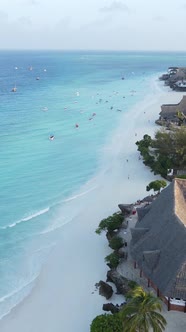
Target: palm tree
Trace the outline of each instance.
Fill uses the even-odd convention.
[[[186,117],[183,112],[179,111],[177,111],[176,116],[178,119],[180,127],[184,122],[186,118]]]
[[[146,293],[141,286],[135,287],[135,289],[128,293],[128,297],[129,301],[123,308],[120,314],[121,314],[122,319],[124,327],[123,332],[149,332],[151,328],[153,332],[161,332],[165,330],[166,322],[165,318],[156,310],[161,311],[162,307],[160,300],[151,293],[150,292]]]

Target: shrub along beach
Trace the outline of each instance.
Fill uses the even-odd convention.
[[[75,332],[88,332],[92,321],[96,316],[103,314],[102,305],[109,302],[121,304],[125,301],[123,295],[116,295],[114,291],[111,299],[107,300],[100,296],[96,284],[101,280],[105,281],[108,268],[106,262],[112,266],[116,266],[118,262],[118,254],[111,254],[118,252],[123,240],[118,236],[117,240],[109,239],[109,246],[103,233],[99,236],[95,233],[100,221],[117,212],[119,203],[128,204],[136,202],[147,195],[146,188],[152,181],[160,179],[160,175],[154,175],[149,168],[145,166],[135,143],[144,139],[144,135],[148,135],[148,145],[151,136],[152,140],[158,128],[155,122],[160,111],[160,106],[165,103],[178,103],[182,96],[181,92],[172,91],[168,88],[163,87],[151,98],[142,102],[121,117],[120,125],[108,146],[106,153],[109,157],[108,169],[104,174],[100,174],[97,179],[98,186],[87,194],[82,204],[77,219],[64,226],[61,241],[51,254],[31,294],[7,316],[0,323],[0,332],[42,331],[49,332],[53,331],[58,332],[64,331]],[[112,321],[112,316],[107,324],[117,326],[116,330],[113,326],[113,331],[122,331],[120,320]],[[115,222],[121,224],[121,217],[116,213]],[[108,228],[104,221],[97,231],[99,233],[101,229]],[[172,324],[168,321],[168,331],[173,332]],[[109,233],[114,232],[115,228],[110,227]],[[92,326],[92,332],[98,330]],[[123,311],[123,317],[128,314]],[[155,173],[165,174],[161,171]]]

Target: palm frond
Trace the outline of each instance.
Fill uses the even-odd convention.
[[[120,316],[123,322],[124,328],[123,332],[148,332],[152,328],[154,332],[161,332],[165,330],[166,322],[165,318],[160,314],[162,306],[159,298],[155,297],[153,293],[148,292],[148,293],[144,291],[142,287],[137,287],[129,293],[129,302],[123,308],[120,313]]]

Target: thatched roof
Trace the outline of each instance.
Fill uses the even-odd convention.
[[[131,246],[131,254],[134,259],[142,269],[147,277],[149,277],[165,296],[181,298],[186,300],[186,215],[186,180],[180,179],[174,179],[170,185],[162,191],[155,201],[150,205],[150,209],[141,220],[137,222],[136,227],[131,231],[132,235]]]
[[[146,263],[148,265],[150,269],[154,269],[156,266],[158,262],[161,251],[159,250],[151,250],[149,251],[143,251],[143,256]]]
[[[140,221],[146,214],[150,209],[150,205],[147,205],[149,206],[138,208],[136,208],[136,209],[138,216],[138,221]]]
[[[149,228],[131,228],[132,239],[135,244],[145,233],[149,231]]]
[[[177,67],[176,73],[170,76],[169,80],[170,84],[171,82],[175,82],[179,80],[185,79],[186,77],[186,68],[184,67],[179,67],[178,69]]]
[[[186,96],[183,96],[182,100],[177,104],[164,104],[161,106],[161,110],[160,115],[162,118],[167,118],[165,119],[170,120],[174,119],[175,121],[175,116],[178,111],[183,112],[186,116]]]

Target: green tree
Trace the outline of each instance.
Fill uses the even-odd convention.
[[[161,176],[166,178],[168,170],[172,168],[172,163],[169,157],[161,154],[159,154],[158,156],[157,154],[156,161],[153,163],[152,167],[155,175],[158,174],[162,175]]]
[[[186,128],[184,127],[182,127],[175,131],[174,136],[174,159],[173,159],[176,166],[184,168],[186,167]]]
[[[149,191],[153,189],[155,193],[155,191],[156,191],[160,192],[161,188],[165,188],[167,184],[165,180],[156,180],[151,182],[146,186],[146,190]]]
[[[145,165],[151,167],[152,169],[154,162],[154,156],[150,154],[150,149],[152,145],[152,139],[148,134],[144,135],[142,140],[136,142],[136,144],[138,147],[138,152],[139,150],[142,157],[143,157],[143,161]]]
[[[109,242],[109,247],[115,250],[117,250],[121,248],[124,244],[124,242],[122,238],[118,236],[116,236],[112,238]]]
[[[120,261],[120,258],[117,252],[113,251],[115,252],[113,252],[107,256],[105,257],[105,261],[110,268],[116,268],[118,265]]]
[[[99,224],[99,225],[95,232],[98,234],[101,234],[102,231],[107,231],[111,233],[115,230],[119,228],[121,225],[124,219],[124,218],[121,213],[115,213],[111,216],[109,216],[109,217],[102,220],[101,221]]]
[[[146,134],[144,135],[142,140],[136,142],[136,145],[138,146],[139,152],[141,148],[149,148],[147,147],[151,146],[152,140],[151,136],[150,136]]]
[[[186,169],[186,127],[182,126],[182,127],[175,128],[170,131],[160,130],[156,132],[154,140],[148,135],[144,135],[143,139],[137,142],[138,150],[143,158],[144,164],[150,167],[154,174],[160,174],[161,176],[166,178],[169,169],[179,168]]]
[[[112,315],[110,314],[103,314],[105,315],[100,315],[94,318],[94,319],[91,324],[90,329],[91,332],[123,332],[123,327],[121,319],[119,315],[117,314]]]
[[[152,143],[152,146],[155,150],[156,155],[160,156],[160,155],[165,157],[168,158],[171,163],[171,167],[170,168],[182,167],[186,167],[186,129],[185,127],[181,127],[175,129],[171,131],[166,132],[161,130],[156,133],[155,138]]]
[[[151,328],[155,332],[161,332],[165,330],[166,322],[165,318],[157,311],[161,312],[162,306],[160,299],[156,297],[150,292],[146,293],[140,286],[129,292],[128,297],[128,302],[123,308],[120,313],[123,323],[123,332],[149,332]]]
[[[155,150],[156,150],[156,154],[159,154],[167,156],[172,154],[173,151],[172,150],[174,139],[174,138],[171,132],[169,130],[169,132],[164,130],[160,130],[156,132],[154,140],[152,141],[152,145]]]
[[[183,112],[179,111],[177,111],[176,116],[177,117],[179,122],[179,127],[180,125],[181,127],[182,123],[183,125],[186,119],[186,117]]]

